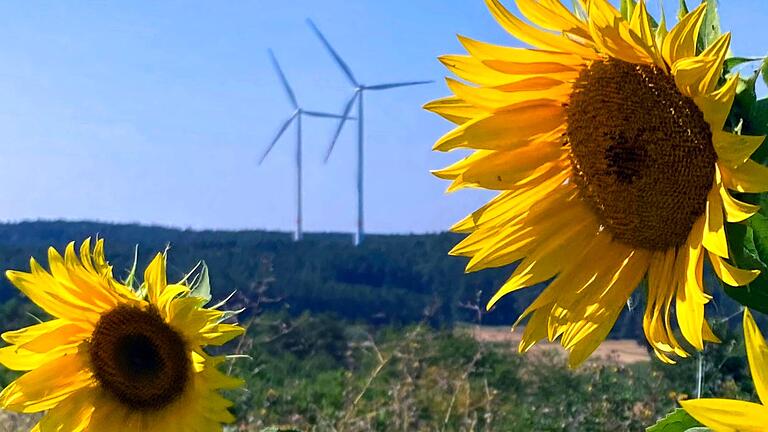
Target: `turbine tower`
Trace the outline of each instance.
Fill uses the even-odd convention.
[[[269,50],[270,60],[292,106],[295,110],[291,115],[281,126],[276,135],[263,154],[259,161],[259,166],[263,163],[281,137],[295,120],[296,126],[296,145],[295,152],[296,176],[296,226],[294,234],[294,241],[300,241],[303,237],[303,201],[302,197],[303,179],[302,153],[303,149],[302,136],[302,116],[336,119],[345,119],[342,115],[306,110],[300,106],[295,95],[272,50]]]
[[[360,245],[364,236],[364,102],[364,92],[369,91],[378,91],[427,84],[433,81],[420,81],[389,83],[373,85],[364,85],[356,80],[349,67],[331,45],[312,20],[307,20],[308,24],[337,64],[353,87],[353,94],[345,106],[342,117],[326,154],[325,161],[327,162],[331,155],[339,136],[356,101],[358,110],[357,154],[357,228],[354,241],[356,245]]]

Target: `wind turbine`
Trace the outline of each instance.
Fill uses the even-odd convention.
[[[356,245],[361,245],[364,235],[364,161],[364,92],[369,91],[378,91],[427,84],[433,81],[418,81],[389,83],[373,85],[363,85],[356,80],[349,67],[320,31],[313,21],[307,20],[308,24],[320,40],[353,87],[353,93],[346,105],[342,117],[326,154],[325,161],[327,162],[332,153],[339,136],[356,101],[358,102],[357,160],[357,228],[354,241]]]
[[[299,104],[294,92],[289,83],[272,50],[269,50],[270,59],[289,100],[295,110],[291,115],[281,126],[276,135],[263,154],[259,161],[259,166],[263,163],[281,137],[295,120],[296,126],[296,141],[295,158],[297,179],[296,184],[296,226],[294,234],[294,241],[300,241],[303,237],[303,201],[302,197],[303,179],[302,153],[303,149],[302,136],[302,116],[335,119],[345,119],[340,115],[322,112],[305,110]]]

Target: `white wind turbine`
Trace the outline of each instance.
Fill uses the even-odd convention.
[[[379,91],[431,83],[433,81],[420,81],[389,83],[374,85],[365,85],[358,82],[353,75],[349,67],[331,45],[317,27],[310,19],[306,21],[353,86],[353,93],[346,105],[340,122],[326,154],[325,161],[327,162],[331,155],[339,136],[355,102],[358,102],[358,113],[357,118],[358,122],[357,141],[357,228],[354,241],[356,245],[360,245],[363,240],[364,232],[364,127],[364,106],[363,101],[365,91]]]
[[[329,113],[305,110],[299,104],[296,97],[273,52],[269,49],[269,54],[274,68],[286,93],[291,104],[295,110],[292,114],[281,126],[276,135],[263,154],[259,161],[259,164],[263,163],[266,158],[284,133],[295,120],[296,124],[296,147],[295,152],[296,174],[297,178],[296,185],[296,226],[294,234],[294,240],[299,242],[303,237],[303,201],[302,197],[303,179],[302,153],[303,149],[302,136],[302,116],[336,119],[345,119],[344,116]]]

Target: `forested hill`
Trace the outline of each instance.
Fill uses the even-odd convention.
[[[170,280],[179,279],[201,259],[208,263],[215,296],[222,297],[236,290],[247,295],[263,282],[272,280],[268,296],[284,298],[277,307],[288,308],[293,314],[306,311],[334,313],[343,318],[378,323],[406,323],[422,320],[425,309],[437,304],[432,321],[438,325],[475,320],[476,314],[459,303],[475,303],[477,291],[482,291],[482,306],[509,274],[510,268],[484,271],[466,276],[463,272],[466,259],[448,256],[447,252],[462,237],[451,234],[423,235],[369,235],[362,247],[353,247],[350,235],[332,234],[308,234],[303,242],[293,243],[289,234],[258,231],[194,231],[135,225],[120,225],[85,222],[27,222],[0,225],[0,268],[27,270],[29,257],[34,256],[45,265],[47,246],[62,248],[70,241],[98,236],[106,239],[107,256],[114,266],[116,275],[123,278],[132,263],[135,245],[139,244],[139,266],[146,265],[152,255],[170,245],[169,260]],[[495,310],[483,317],[485,324],[510,324],[539,290],[529,289],[504,299]],[[613,337],[636,337],[640,331],[641,309],[626,313],[614,331]],[[0,287],[0,296],[4,302],[18,295],[4,277]]]

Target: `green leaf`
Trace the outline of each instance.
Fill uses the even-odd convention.
[[[765,59],[763,63],[760,70],[763,80],[766,85],[768,85],[768,59]]]
[[[687,5],[685,0],[679,0],[678,19],[678,21],[683,19],[689,12]]]
[[[200,272],[194,279],[190,288],[190,295],[193,296],[205,299],[207,303],[211,298],[211,287],[208,270],[206,263],[203,260],[200,265]]]
[[[682,409],[677,409],[671,413],[653,426],[646,429],[646,432],[685,432],[692,428],[701,427],[701,425],[692,417]]]
[[[753,239],[757,255],[761,262],[768,263],[768,218],[762,214],[758,213],[749,219],[749,227],[752,228],[753,234]]]
[[[764,313],[768,313],[768,266],[759,258],[758,248],[765,253],[768,237],[766,237],[765,223],[768,219],[760,214],[754,216],[749,220],[748,225],[742,224],[726,224],[726,230],[732,259],[738,267],[748,269],[758,269],[762,272],[755,281],[745,287],[733,287],[724,285],[724,290],[727,295],[743,305]],[[761,234],[757,234],[752,224],[762,230]]]
[[[636,0],[621,0],[621,14],[627,21],[631,18],[634,12],[634,9],[636,5]]]
[[[712,429],[705,427],[694,427],[684,431],[687,432],[712,432]]]
[[[765,61],[765,58],[761,57],[732,57],[725,60],[724,65],[724,75],[728,75],[737,67],[748,63],[761,61]]]
[[[136,277],[138,257],[138,250],[139,246],[136,244],[134,250],[133,263],[129,273],[125,280],[123,281],[124,285],[136,291],[135,284],[136,286]]]
[[[701,52],[711,45],[715,40],[721,36],[721,28],[717,0],[703,0],[707,5],[703,23],[700,30],[697,46],[697,52]]]

